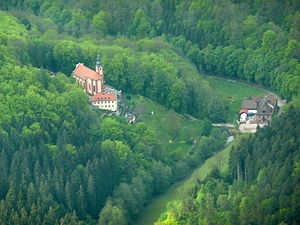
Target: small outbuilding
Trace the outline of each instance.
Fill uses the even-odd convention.
[[[247,118],[247,113],[242,113],[240,116],[240,121],[242,122],[246,122]]]

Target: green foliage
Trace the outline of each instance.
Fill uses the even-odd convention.
[[[11,16],[6,13],[2,11],[0,11],[1,22],[0,25],[0,44],[4,44],[6,45],[12,42],[19,40],[24,40],[24,38],[28,36],[28,33],[25,28],[24,25],[18,23],[16,18]]]
[[[173,205],[166,214],[166,218],[161,217],[162,223],[171,219],[180,224],[193,224],[197,221],[201,221],[201,223],[224,224],[295,224],[299,223],[299,164],[299,156],[300,158],[298,131],[300,125],[299,120],[300,113],[299,108],[294,108],[295,103],[289,107],[287,112],[277,119],[269,126],[263,129],[259,129],[256,135],[250,135],[242,137],[231,147],[229,162],[229,169],[224,175],[218,171],[214,171],[203,181],[194,182],[194,186],[189,189],[184,198],[179,205]]]
[[[0,202],[1,212],[0,223],[67,224],[95,223],[100,214],[99,224],[127,224],[137,216],[142,208],[154,194],[163,192],[175,179],[183,178],[191,168],[186,161],[180,161],[178,156],[174,162],[172,154],[164,150],[154,131],[144,124],[129,125],[120,117],[107,117],[102,119],[89,107],[88,98],[73,80],[62,73],[51,74],[48,70],[38,69],[26,64],[28,55],[34,65],[52,70],[70,73],[81,57],[87,65],[91,65],[97,52],[103,52],[103,60],[107,67],[107,81],[128,91],[143,93],[179,111],[187,111],[185,95],[187,91],[186,83],[194,79],[196,72],[189,73],[181,71],[182,79],[178,74],[179,69],[174,66],[180,57],[173,52],[168,44],[164,44],[164,49],[151,54],[106,43],[98,46],[91,41],[79,40],[47,40],[46,36],[31,39],[27,37],[19,37],[25,44],[24,57],[16,57],[18,48],[12,48],[9,41],[1,45],[2,65],[0,71],[0,147],[1,151],[0,162]],[[172,128],[171,136],[180,136],[179,131]],[[173,175],[174,168],[185,169],[179,174]],[[199,85],[206,85],[203,80],[196,78]],[[175,98],[183,98],[178,106]],[[183,151],[181,158],[190,153]],[[129,57],[134,50],[137,55]],[[184,95],[177,95],[179,90]],[[192,134],[199,136],[199,131]],[[106,200],[111,195],[111,202]]]
[[[22,3],[18,4],[14,3],[6,4],[18,8],[22,7],[52,21],[56,26],[57,31],[72,35],[76,37],[96,37],[119,34],[133,36],[137,38],[152,37],[163,32],[167,35],[168,39],[175,47],[180,49],[201,70],[227,76],[231,76],[257,82],[276,90],[285,98],[290,99],[299,92],[299,60],[297,46],[299,41],[295,35],[299,30],[297,25],[298,5],[294,2],[283,1],[279,3],[272,1],[265,3],[253,3],[241,1],[227,1],[215,2],[211,0],[200,3],[189,1],[182,2],[170,1],[164,3],[156,1],[147,4],[132,1],[120,2],[116,1],[112,3],[89,1],[85,3],[72,1],[64,5],[58,2],[53,2],[51,6],[48,2],[40,2],[36,4]],[[145,80],[141,73],[146,70],[135,71],[137,60],[128,61],[121,58],[116,59],[121,62],[119,66],[133,62],[132,69],[116,69],[112,78],[122,89],[130,79],[123,79],[125,74],[129,74],[132,80],[140,79]],[[86,56],[76,49],[77,59],[70,51],[61,57],[56,53],[56,64],[51,67],[54,71],[62,70],[68,73],[72,70],[64,66],[71,62],[78,61]],[[34,19],[26,16],[26,12],[17,14],[26,26],[41,27]],[[28,61],[28,55],[21,55],[28,46],[20,41],[18,49],[22,49],[18,53],[24,62]],[[142,84],[135,85],[135,81],[125,87],[131,90],[146,90]],[[187,106],[187,112],[196,115],[192,110],[193,106]],[[157,91],[153,89],[153,93],[148,92],[148,97],[157,95]],[[179,103],[174,105],[171,99],[169,105],[178,108]],[[213,115],[213,120],[221,120],[218,115]],[[276,15],[280,15],[283,20],[278,20]],[[49,61],[43,65],[50,65]],[[164,85],[162,80],[156,79]],[[170,87],[164,89],[169,92]],[[282,10],[279,13],[277,6]],[[118,67],[118,62],[114,66]],[[277,12],[270,11],[272,9]],[[190,89],[189,85],[185,85]]]
[[[72,72],[72,66],[77,64],[76,63],[79,61],[79,49],[77,48],[76,47],[75,43],[71,41],[63,41],[61,42],[56,44],[53,50],[53,55],[57,63],[57,65],[60,69],[68,74]]]
[[[100,220],[99,218],[98,224],[101,225],[116,225],[114,224],[127,225],[126,218],[124,215],[124,211],[123,213],[122,210],[117,207],[119,206],[113,206],[111,200],[108,200],[100,215],[99,216]]]
[[[136,36],[137,38],[152,37],[154,34],[154,30],[151,26],[151,25],[147,19],[143,10],[142,9],[138,9],[135,14],[131,27],[129,29],[129,34],[132,35]]]
[[[98,13],[93,17],[92,22],[93,25],[96,30],[96,31],[99,35],[104,36],[106,33],[107,35],[107,24],[105,19],[106,17],[106,12],[102,10],[100,11],[98,12],[100,13]]]

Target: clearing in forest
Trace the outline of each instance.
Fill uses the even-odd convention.
[[[172,154],[172,159],[177,160],[182,159],[198,137],[201,136],[201,132],[202,122],[195,122],[186,120],[184,116],[173,111],[174,110],[169,110],[165,107],[153,101],[148,98],[138,95],[130,95],[129,99],[126,100],[127,105],[134,108],[137,114],[137,121],[143,122],[150,128],[155,132],[160,142],[164,147],[168,153],[168,155]]]
[[[218,77],[212,76],[208,76],[207,79],[212,87],[215,91],[216,95],[222,100],[228,108],[227,116],[227,120],[228,122],[232,122],[238,119],[241,103],[246,97],[251,97],[258,96],[262,97],[268,93],[257,86],[238,81],[225,78]]]

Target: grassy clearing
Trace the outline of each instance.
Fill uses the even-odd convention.
[[[193,173],[187,181],[182,185],[182,189],[181,192],[185,193],[189,191],[190,189],[194,187],[194,184],[196,184],[197,180],[203,180],[212,170],[217,168],[222,173],[220,174],[225,174],[228,170],[229,166],[228,163],[229,159],[229,155],[232,144],[229,144],[225,149],[219,152],[214,154],[211,158],[207,159],[204,164],[193,172]]]
[[[166,192],[154,198],[144,209],[135,223],[132,224],[137,225],[153,225],[160,215],[162,213],[166,211],[167,209],[166,207],[169,201],[170,202],[176,200],[180,199],[179,198],[178,191],[179,193],[180,188],[184,183],[184,181],[179,181],[174,184],[166,190]]]
[[[138,113],[138,120],[143,122],[147,124],[147,126],[154,130],[158,138],[169,154],[172,150],[173,158],[176,159],[181,159],[188,150],[192,145],[194,140],[200,135],[201,131],[201,123],[186,121],[183,116],[156,103],[149,99],[142,96],[131,96],[131,100],[127,100],[127,104],[134,107]]]
[[[230,150],[231,145],[228,145],[225,149],[219,152],[214,154],[211,158],[207,159],[203,165],[194,171],[193,175],[189,178],[183,181],[178,182],[174,184],[169,188],[161,195],[153,199],[145,208],[137,220],[133,225],[153,225],[157,220],[161,214],[167,210],[167,204],[172,201],[177,201],[181,199],[182,193],[185,193],[191,189],[197,181],[197,179],[203,180],[213,169],[218,168],[224,173],[228,168],[228,162]]]
[[[227,120],[230,122],[234,121],[236,116],[237,116],[240,109],[241,102],[247,97],[259,96],[263,96],[268,93],[267,92],[259,88],[252,85],[237,81],[224,78],[216,77],[212,76],[208,76],[207,80],[208,80],[212,87],[215,91],[217,96],[222,100],[223,100],[228,108]]]

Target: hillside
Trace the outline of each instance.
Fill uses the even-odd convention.
[[[259,129],[256,135],[250,135],[247,137],[243,137],[230,149],[229,167],[227,171],[215,170],[204,180],[198,178],[198,182],[194,182],[179,204],[172,204],[168,212],[161,216],[160,221],[156,224],[193,224],[197,223],[220,224],[298,224],[300,220],[299,215],[299,163],[300,145],[298,136],[300,111],[299,105],[292,105],[286,113],[275,121],[268,127],[263,129]]]
[[[169,207],[172,211],[173,206],[177,204],[182,197],[184,192],[189,189],[193,187],[193,186],[197,181],[197,179],[203,180],[211,171],[218,168],[225,171],[227,170],[230,149],[228,146],[227,148],[215,154],[204,162],[199,168],[197,168],[189,178],[179,182],[177,182],[167,189],[163,195],[158,196],[153,199],[145,208],[141,213],[141,215],[137,219],[137,221],[133,224],[138,225],[149,225],[154,224],[159,217],[161,213],[163,213]],[[167,217],[167,215],[161,215],[162,218]]]
[[[166,108],[142,96],[132,96],[131,100],[126,102],[131,106],[134,107],[137,113],[137,121],[143,122],[150,128],[154,131],[158,139],[163,147],[173,156],[171,160],[178,160],[184,158],[184,156],[189,150],[203,134],[202,132],[203,122],[198,122],[188,121],[186,117],[173,111]]]
[[[51,39],[42,34],[29,29],[8,13],[1,11],[1,29],[0,106],[0,200],[0,224],[92,224],[115,220],[114,224],[126,224],[136,218],[143,206],[149,202],[152,197],[162,192],[175,181],[188,175],[191,170],[200,164],[223,145],[227,134],[217,129],[211,129],[211,123],[206,119],[206,131],[202,132],[202,124],[186,122],[176,111],[187,112],[189,107],[183,98],[184,106],[178,100],[176,90],[182,91],[189,90],[196,96],[203,97],[189,102],[193,107],[193,112],[197,115],[206,118],[208,114],[208,108],[199,107],[214,99],[211,87],[197,73],[196,69],[184,58],[176,53],[167,43],[157,52],[149,52],[137,49],[133,46],[129,48],[120,46],[125,42],[136,43],[126,39],[118,39],[100,44],[95,40],[88,41],[77,39],[67,40]],[[175,132],[173,127],[144,118],[144,122],[131,125],[121,116],[102,118],[101,113],[93,110],[89,104],[88,97],[69,75],[76,63],[81,61],[90,66],[94,62],[97,51],[101,52],[106,70],[106,80],[125,92],[141,93],[165,105],[165,107],[148,99],[132,95],[137,104],[145,104],[155,113],[154,118],[170,123],[170,117],[179,123]],[[138,69],[145,78],[138,81],[131,77]],[[189,88],[184,86],[192,82],[197,86]],[[194,139],[202,139],[192,148]],[[161,40],[148,40],[153,43]],[[158,131],[164,129],[164,135]],[[203,147],[211,143],[208,149]],[[141,88],[146,85],[152,88]],[[203,87],[199,92],[197,87]],[[184,130],[189,129],[188,135]]]

